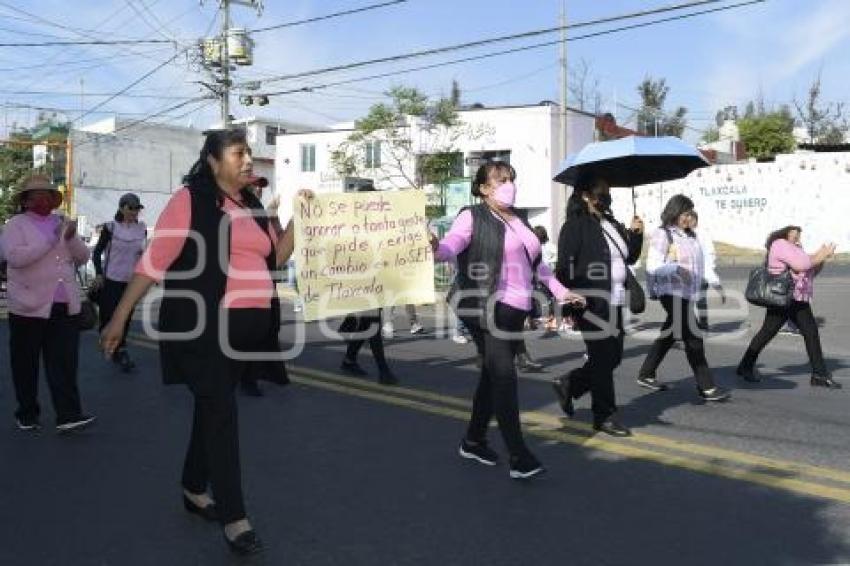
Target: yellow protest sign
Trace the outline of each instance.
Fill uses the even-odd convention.
[[[308,200],[296,197],[293,208],[295,243],[296,273],[299,294],[304,304],[304,319],[310,321],[388,306],[434,303],[434,268],[425,213],[425,195],[419,191],[387,192],[368,192],[321,195]]]

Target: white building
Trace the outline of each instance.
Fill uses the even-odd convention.
[[[460,136],[452,142],[453,150],[460,153],[458,176],[472,177],[482,158],[496,158],[510,162],[517,171],[517,208],[526,212],[531,225],[542,225],[556,235],[563,221],[567,193],[564,186],[551,180],[563,158],[560,147],[560,106],[546,101],[537,105],[461,109],[458,113],[462,123]],[[283,198],[282,215],[286,218],[291,212],[291,197],[298,188],[311,188],[320,193],[342,192],[344,181],[332,166],[332,153],[354,132],[352,123],[324,131],[283,134],[277,140],[277,185]],[[384,147],[369,145],[364,152],[366,162],[360,176],[372,178],[379,189],[408,188],[412,184],[401,174],[388,172],[382,165],[392,158]],[[445,131],[429,132],[419,128],[417,119],[409,118],[405,127],[414,129],[410,135],[414,148],[401,164],[408,177],[415,175],[416,155],[431,153],[433,148],[439,146],[435,139],[446,135]],[[577,151],[595,139],[595,115],[569,109],[568,114],[569,152]],[[429,197],[438,199],[438,193],[430,187]]]
[[[74,210],[80,219],[82,234],[87,236],[94,227],[114,217],[120,196],[128,191],[138,194],[145,206],[143,218],[150,226],[155,222],[170,196],[181,184],[183,177],[198,158],[204,139],[202,130],[159,124],[134,125],[131,121],[110,118],[70,132],[73,167],[72,171]],[[275,143],[278,135],[291,131],[309,129],[311,126],[254,118],[234,121],[234,126],[245,128],[247,140],[253,151],[255,173],[268,178],[271,186],[275,179]],[[264,199],[275,191],[272,185],[264,194]]]
[[[729,165],[715,165],[697,170],[683,180],[636,187],[634,209],[630,189],[612,189],[614,212],[619,219],[628,219],[636,212],[645,219],[648,232],[659,225],[661,212],[668,199],[678,192],[693,200],[700,217],[700,226],[709,231],[714,240],[745,248],[763,250],[767,234],[786,225],[800,225],[803,229],[803,245],[808,250],[814,250],[825,242],[837,242],[839,252],[850,252],[850,225],[847,215],[850,210],[850,153],[797,153],[778,156],[773,163],[745,163]]]
[[[197,159],[203,141],[202,132],[195,129],[157,124],[135,125],[131,127],[132,122],[110,118],[70,132],[72,162],[73,209],[80,221],[81,235],[89,236],[94,227],[114,217],[120,196],[128,191],[138,194],[145,208],[142,218],[149,224],[153,224],[173,191],[180,185],[183,176]]]

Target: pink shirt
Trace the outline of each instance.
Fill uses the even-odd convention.
[[[104,255],[104,276],[112,281],[127,282],[132,275],[136,264],[143,253],[147,229],[146,225],[142,222],[127,223],[114,221],[107,224],[105,228],[111,232],[111,238]]]
[[[813,282],[815,274],[811,259],[802,248],[785,239],[777,239],[772,244],[768,256],[768,269],[773,274],[779,274],[790,268],[795,282],[794,299],[803,302],[810,302],[813,296]]]
[[[272,252],[272,243],[257,224],[248,210],[242,208],[229,199],[224,199],[223,209],[231,218],[230,259],[227,272],[227,281],[223,303],[224,308],[270,308],[270,302],[275,290],[265,259]],[[152,240],[136,266],[135,272],[160,282],[164,277],[166,272],[180,254],[191,224],[191,195],[185,186],[171,198],[157,221]],[[269,235],[276,243],[277,237],[270,225]]]
[[[519,218],[514,218],[507,222],[501,273],[497,286],[497,300],[515,308],[527,311],[531,309],[532,281],[532,271],[529,258],[534,259],[541,254],[541,247],[538,238]],[[472,213],[466,209],[457,217],[448,233],[440,242],[434,258],[438,261],[449,261],[467,248],[472,239],[473,225]],[[550,268],[542,260],[537,266],[537,277],[552,293],[558,300],[562,300],[568,291],[554,276]]]
[[[30,214],[19,214],[12,217],[3,228],[2,239],[3,254],[8,263],[7,278],[7,292],[9,311],[15,315],[37,318],[49,318],[52,305],[58,298],[67,303],[70,314],[78,314],[80,310],[80,291],[75,272],[77,266],[85,263],[90,255],[88,249],[78,236],[66,240],[58,238],[54,231],[59,218],[53,214],[43,221],[34,222]]]
[[[31,212],[26,212],[24,215],[38,230],[45,239],[56,239],[56,231],[62,219],[58,215],[50,214],[46,216],[42,216]],[[58,284],[57,283],[53,298],[53,303],[69,303],[69,297],[64,285]]]

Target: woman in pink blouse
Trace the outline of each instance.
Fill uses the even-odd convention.
[[[75,222],[52,213],[62,202],[61,192],[45,176],[32,176],[13,197],[20,211],[6,223],[2,236],[2,248],[8,264],[7,294],[9,311],[10,359],[18,406],[16,421],[21,430],[40,429],[38,395],[39,357],[43,359],[45,371],[55,410],[57,431],[65,432],[86,426],[94,422],[94,417],[83,414],[77,383],[79,337],[80,289],[75,277],[76,267],[85,263],[89,256],[88,250],[77,234]]]
[[[780,329],[789,319],[795,323],[803,336],[812,369],[810,381],[811,385],[837,389],[841,389],[841,384],[835,381],[825,365],[817,325],[811,309],[810,302],[813,296],[813,282],[827,261],[833,257],[836,248],[835,244],[823,244],[815,254],[810,255],[805,253],[800,244],[801,228],[797,226],[788,226],[772,233],[768,238],[766,244],[768,269],[773,274],[779,274],[790,269],[794,283],[793,299],[787,309],[777,308],[767,308],[763,325],[753,338],[737,369],[738,375],[750,382],[759,382],[761,378],[755,368],[755,364],[760,353],[776,335]]]
[[[102,334],[102,344],[107,355],[113,355],[121,341],[126,323],[135,305],[155,283],[162,282],[164,294],[159,311],[160,353],[164,382],[186,384],[194,397],[194,419],[182,477],[183,501],[187,511],[221,523],[230,549],[241,556],[260,552],[262,544],[247,518],[242,493],[235,386],[260,358],[267,364],[279,359],[279,306],[271,274],[292,254],[294,242],[291,224],[284,230],[264,213],[263,206],[248,187],[253,180],[251,151],[242,130],[219,130],[209,132],[197,161],[159,217],[151,243],[145,251],[112,318]]]
[[[472,194],[482,199],[481,203],[464,209],[457,217],[450,230],[441,241],[433,241],[436,261],[447,261],[457,257],[458,273],[448,298],[459,317],[470,330],[483,363],[467,432],[460,444],[459,452],[462,457],[490,466],[497,465],[498,454],[487,446],[486,434],[494,413],[510,455],[510,478],[525,479],[541,474],[545,469],[525,444],[520,426],[516,371],[514,359],[522,339],[523,323],[531,311],[532,281],[535,274],[559,301],[583,304],[583,297],[569,292],[554,276],[550,268],[541,261],[541,244],[528,224],[513,208],[516,193],[514,169],[507,163],[490,162],[480,167],[472,184]]]

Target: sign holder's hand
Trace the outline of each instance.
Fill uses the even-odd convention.
[[[630,230],[637,234],[642,234],[644,231],[644,223],[640,216],[635,215],[632,220]]]
[[[581,308],[585,308],[587,304],[587,300],[584,296],[574,293],[570,291],[566,291],[568,292],[563,296],[559,302],[563,304],[567,304]]]

